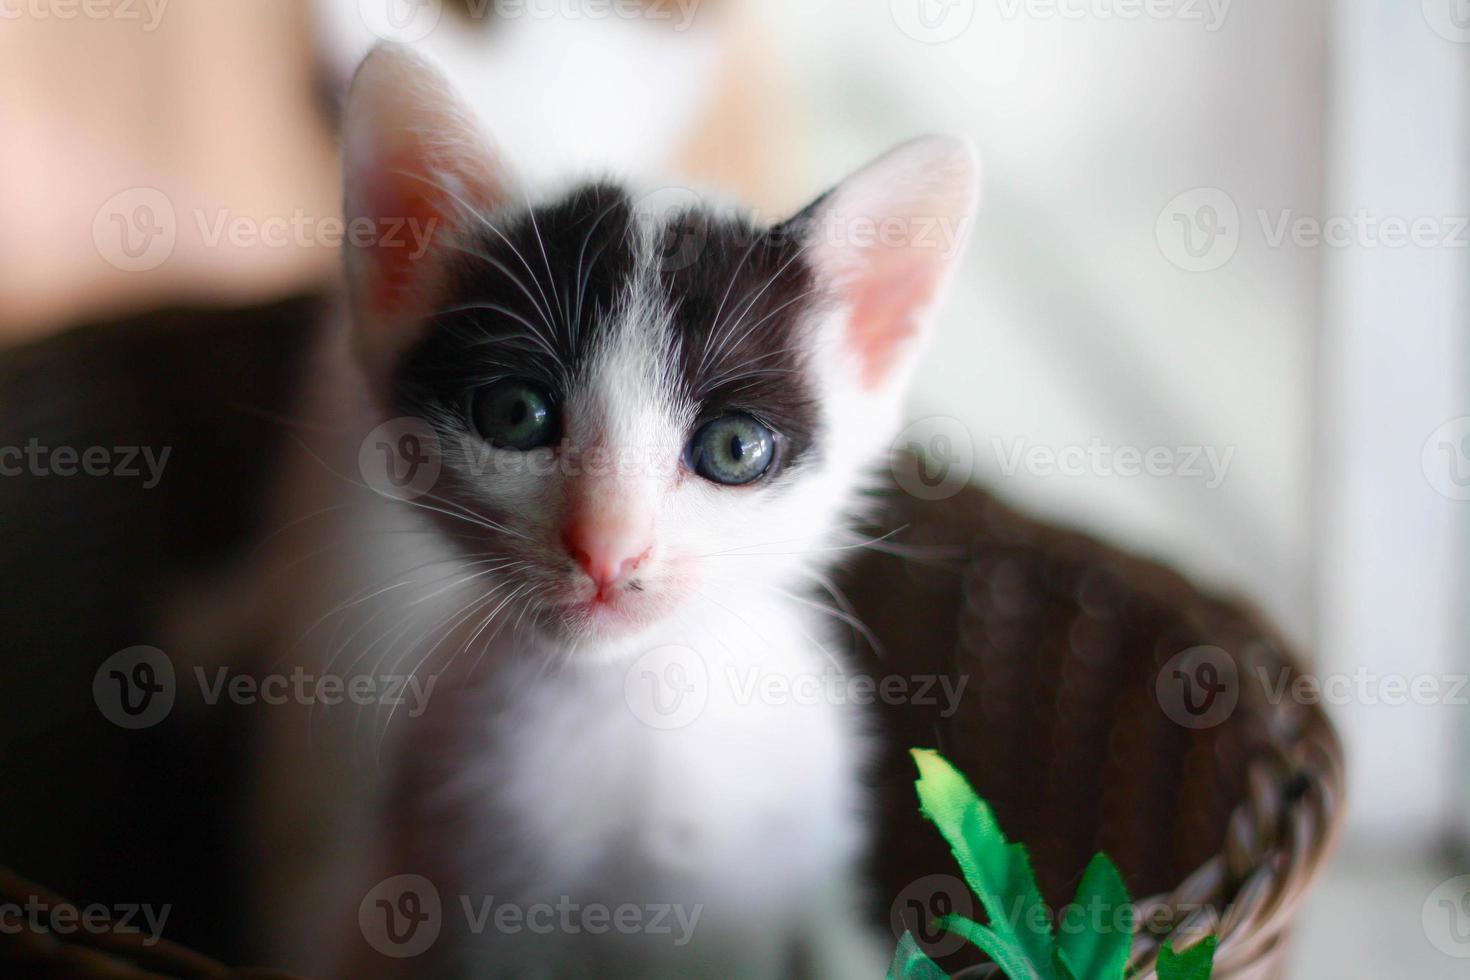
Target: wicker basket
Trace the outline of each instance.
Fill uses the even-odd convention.
[[[1324,714],[1286,699],[1271,703],[1261,671],[1276,685],[1295,670],[1270,628],[1242,609],[1203,595],[1177,575],[1081,536],[1022,517],[977,489],[929,503],[895,492],[886,525],[903,528],[844,571],[840,584],[879,654],[867,666],[876,675],[966,681],[958,703],[916,696],[877,713],[886,723],[880,782],[882,817],[875,867],[885,898],[896,911],[928,882],[956,881],[946,845],[917,813],[909,746],[936,746],[969,775],[1011,836],[1030,845],[1043,892],[1054,906],[1067,900],[1092,852],[1105,849],[1122,868],[1146,922],[1133,951],[1137,977],[1154,978],[1153,963],[1164,940],[1218,933],[1217,980],[1280,977],[1295,911],[1331,846],[1342,807],[1341,750]],[[116,934],[59,940],[25,933],[0,937],[0,971],[8,976],[261,978],[275,975],[227,969],[167,943],[150,949]],[[1210,667],[1215,701],[1183,700],[1194,693],[1172,684],[1203,663]],[[943,961],[966,978],[996,975],[961,952]],[[35,887],[0,875],[0,895],[37,894]]]
[[[886,676],[969,678],[957,705],[907,703],[887,712],[883,821],[878,870],[889,900],[912,899],[915,883],[957,873],[945,844],[917,813],[908,746],[936,747],[968,775],[1010,836],[1029,845],[1044,895],[1055,908],[1068,901],[1092,853],[1109,852],[1123,871],[1144,923],[1131,958],[1138,977],[1152,979],[1158,950],[1171,936],[1179,949],[1206,933],[1218,933],[1217,980],[1282,977],[1289,935],[1300,902],[1331,848],[1343,809],[1342,754],[1337,737],[1321,709],[1270,696],[1296,669],[1271,629],[1243,608],[1204,595],[1176,574],[1085,537],[1023,517],[977,489],[932,503],[896,494],[885,524],[904,527],[841,579],[859,619],[872,629],[881,657],[871,669]],[[994,968],[980,966],[964,976],[990,976]],[[943,961],[954,970],[967,961],[953,957]]]

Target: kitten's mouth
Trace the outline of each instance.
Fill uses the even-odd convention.
[[[647,600],[646,587],[636,581],[625,585],[597,590],[590,588],[556,606],[561,624],[572,632],[610,636],[625,635],[647,626],[655,616]]]

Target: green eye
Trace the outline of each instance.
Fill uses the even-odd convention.
[[[766,473],[775,456],[775,438],[772,432],[749,415],[731,414],[709,422],[695,435],[689,446],[690,464],[699,475],[713,482],[725,485],[741,485],[751,483]]]
[[[549,395],[543,390],[527,382],[507,379],[480,390],[474,397],[471,410],[473,423],[481,436],[497,447],[525,451],[551,444],[557,437],[557,420]]]

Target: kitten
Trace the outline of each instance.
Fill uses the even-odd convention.
[[[348,312],[324,342],[298,456],[285,473],[277,532],[261,547],[260,574],[219,601],[244,614],[266,651],[255,670],[341,680],[270,708],[262,730],[256,870],[271,964],[318,976],[881,978],[892,942],[864,926],[854,864],[864,840],[864,723],[841,697],[792,695],[829,682],[841,652],[829,611],[810,594],[853,537],[864,485],[894,436],[904,385],[952,268],[976,197],[976,167],[966,144],[933,137],[898,146],[787,221],[769,228],[732,208],[594,182],[529,197],[434,69],[403,48],[380,47],[361,65],[348,101],[344,134],[348,218],[383,237],[348,235]],[[421,250],[391,231],[406,220],[434,233]]]

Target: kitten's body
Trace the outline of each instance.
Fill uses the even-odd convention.
[[[822,615],[772,589],[721,587],[718,601],[698,601],[639,636],[639,649],[673,651],[668,657],[569,657],[568,647],[536,634],[508,607],[492,619],[456,619],[485,589],[473,582],[433,595],[473,572],[416,510],[338,479],[322,480],[323,464],[348,474],[367,425],[333,411],[300,428],[331,434],[293,454],[283,527],[260,560],[265,656],[249,673],[355,677],[416,674],[417,688],[396,705],[280,704],[266,712],[255,862],[264,879],[254,905],[267,910],[262,936],[272,961],[309,976],[422,976],[427,961],[472,977],[608,977],[795,976],[797,958],[840,965],[810,976],[859,977],[881,964],[857,914],[864,895],[850,871],[861,844],[861,720],[844,704],[761,699],[760,686],[828,675],[849,640]],[[358,908],[373,887],[402,873],[428,877],[441,897],[443,934],[426,953],[397,963],[366,946]],[[576,910],[637,906],[647,937],[563,929],[560,911],[554,935],[493,924],[498,908],[563,907]],[[678,691],[663,671],[684,670],[696,691]],[[800,946],[806,940],[832,943],[832,952]],[[343,350],[334,350],[322,363],[343,365]],[[489,926],[472,926],[492,901]]]
[[[949,140],[916,141],[884,157],[786,225],[762,229],[741,216],[686,205],[665,213],[611,184],[587,184],[534,201],[513,187],[437,75],[404,51],[378,51],[361,70],[346,119],[348,217],[443,222],[427,257],[376,240],[348,250],[349,312],[325,340],[274,526],[251,575],[222,600],[261,632],[258,672],[335,679],[337,698],[365,678],[398,695],[411,677],[409,704],[323,704],[299,698],[271,707],[263,726],[257,870],[274,964],[319,976],[851,978],[882,975],[878,945],[861,922],[854,864],[863,839],[862,722],[830,683],[849,639],[812,593],[848,538],[862,483],[895,431],[904,379],[960,238],[925,243],[868,225],[886,215],[962,222],[973,200],[969,151]]]
[[[862,721],[848,704],[760,694],[831,674],[852,640],[808,603],[809,583],[799,578],[743,588],[738,574],[717,584],[718,599],[697,601],[638,635],[638,649],[654,657],[594,647],[579,652],[530,628],[519,608],[465,610],[487,592],[482,579],[443,589],[475,573],[426,514],[355,484],[356,451],[375,420],[338,335],[327,337],[307,413],[291,424],[304,435],[290,456],[277,532],[252,563],[254,582],[232,584],[231,606],[252,612],[251,640],[265,652],[245,673],[354,677],[414,674],[417,686],[394,705],[288,703],[265,712],[255,863],[262,880],[253,905],[266,911],[259,935],[270,961],[310,976],[424,976],[516,977],[620,977],[853,977],[881,973],[878,945],[860,922],[865,895],[852,870],[863,840]],[[399,961],[382,956],[377,920],[359,921],[361,901],[379,884],[403,874],[429,878],[441,903],[442,934],[429,950]],[[558,909],[553,933],[494,923],[501,906]],[[643,935],[561,923],[637,905]],[[735,552],[727,558],[736,568],[755,556]],[[831,548],[846,541],[835,519]]]

